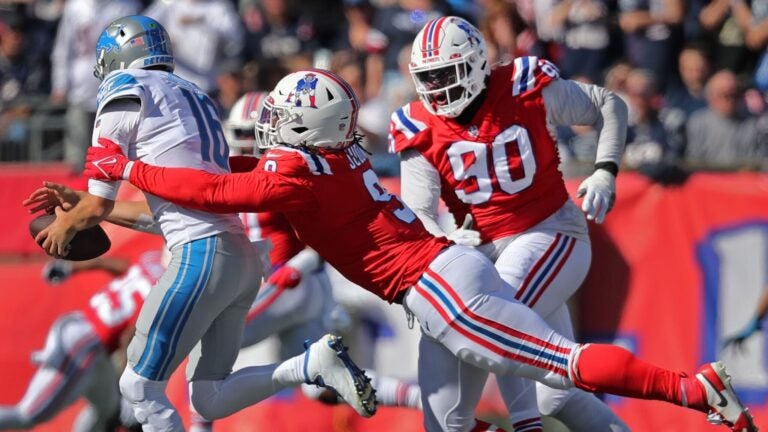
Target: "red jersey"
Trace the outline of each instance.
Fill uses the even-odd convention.
[[[316,251],[346,278],[390,302],[400,301],[406,289],[414,285],[437,254],[450,244],[448,240],[431,236],[412,211],[382,186],[373,170],[365,152],[356,145],[342,152],[310,153],[304,150],[284,147],[273,149],[263,156],[255,170],[247,173],[218,175],[192,169],[159,167],[137,163],[131,171],[130,181],[140,189],[186,207],[223,213],[276,211],[284,214],[301,240]]]
[[[283,214],[275,212],[264,212],[260,213],[241,213],[240,216],[243,222],[248,236],[251,241],[255,241],[267,239],[271,241],[272,247],[270,254],[270,260],[273,266],[279,266],[284,264],[291,258],[303,250],[305,246],[298,238],[289,222]]]
[[[557,69],[548,61],[534,57],[520,57],[511,64],[494,69],[491,73],[484,102],[468,124],[460,124],[454,119],[429,114],[420,101],[413,102],[394,112],[390,126],[390,152],[400,152],[410,148],[416,150],[435,167],[441,177],[441,197],[460,225],[467,211],[473,215],[476,228],[485,242],[525,231],[551,215],[563,205],[568,198],[561,172],[558,167],[560,161],[555,141],[548,130],[542,89],[558,77]]]
[[[144,253],[135,264],[130,267],[126,274],[113,280],[108,286],[94,294],[89,301],[89,306],[84,311],[85,316],[92,324],[103,344],[109,353],[117,349],[122,332],[136,321],[139,312],[151,288],[165,271],[165,267],[161,263],[161,251],[153,251]]]

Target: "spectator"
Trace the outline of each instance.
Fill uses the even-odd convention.
[[[368,0],[344,0],[344,14],[346,19],[347,27],[344,32],[340,33],[334,47],[335,52],[346,51],[351,53],[364,70],[365,76],[365,91],[357,94],[369,98],[374,98],[379,94],[382,85],[384,64],[383,55],[387,47],[388,42],[386,36],[380,31],[372,27],[375,9]]]
[[[219,73],[217,77],[217,83],[216,90],[213,94],[219,111],[220,118],[228,118],[230,110],[235,103],[244,93],[244,87],[243,68],[239,61],[233,60],[223,63],[219,68]]]
[[[681,110],[684,114],[686,119],[694,112],[700,109],[705,108],[707,104],[704,92],[705,84],[709,76],[709,62],[704,51],[701,48],[690,46],[683,49],[679,57],[678,63],[680,80],[672,85],[668,90],[665,100],[667,107]]]
[[[553,8],[549,16],[553,26],[562,28],[563,35],[562,48],[562,56],[559,64],[563,76],[569,77],[580,75],[588,77],[593,83],[599,80],[608,60],[608,49],[610,42],[609,15],[607,0],[563,0]]]
[[[755,52],[761,52],[754,74],[754,82],[758,89],[764,92],[768,92],[768,51],[766,47],[768,44],[768,1],[764,0],[757,1],[753,1],[751,7],[746,4],[743,0],[735,0],[733,6],[738,19],[740,26],[745,33],[745,38],[746,46],[751,50]]]
[[[626,54],[632,64],[636,67],[648,70],[652,72],[659,89],[664,89],[674,66],[677,55],[677,50],[682,38],[682,25],[684,17],[684,5],[682,0],[619,0],[620,15],[619,24],[625,35],[625,48]]]
[[[609,68],[605,75],[604,84],[605,88],[615,93],[621,97],[626,101],[626,82],[628,77],[633,70],[632,66],[628,63],[623,61],[615,64]]]
[[[686,162],[695,167],[714,168],[733,168],[744,165],[750,165],[768,156],[768,142],[760,138],[766,136],[766,122],[745,113],[739,103],[742,94],[735,74],[727,70],[722,70],[713,75],[707,83],[705,89],[708,107],[695,113],[687,125],[687,139],[688,143],[685,154]]]
[[[410,47],[416,35],[427,22],[440,16],[449,14],[449,8],[436,0],[399,0],[394,4],[381,8],[375,16],[374,27],[381,31],[387,38],[388,44],[384,59],[384,65],[385,71],[389,71],[391,75],[396,75],[398,70],[398,55],[401,49],[406,46]]]
[[[207,93],[214,92],[219,72],[219,65],[228,64],[239,56],[242,48],[243,32],[239,17],[230,0],[155,0],[147,9],[144,14],[155,19],[164,26],[173,39],[176,74],[196,84]]]
[[[95,116],[98,81],[93,75],[96,42],[103,29],[111,22],[117,18],[138,13],[142,5],[136,0],[68,0],[65,5],[51,57],[52,65],[52,103],[67,103],[64,155],[64,160],[70,164],[75,172],[81,172],[84,163],[85,152],[90,143]]]
[[[24,147],[28,137],[26,121],[32,111],[36,96],[47,95],[49,90],[49,75],[46,61],[36,56],[35,51],[30,49],[26,34],[28,27],[27,19],[23,15],[14,13],[4,17],[0,25],[0,146],[6,147],[6,151],[0,152],[4,159],[19,159],[24,153]]]
[[[527,25],[519,14],[515,4],[502,0],[490,0],[486,6],[484,16],[479,27],[485,38],[488,51],[488,59],[491,64],[511,62],[515,58],[528,54],[537,40],[536,32]]]
[[[661,120],[667,132],[667,141],[674,161],[678,161],[683,155],[686,144],[686,124],[693,113],[708,106],[704,95],[704,87],[709,75],[709,62],[704,53],[700,48],[689,46],[682,51],[679,57],[679,80],[675,80],[668,88],[660,115]]]
[[[658,111],[661,98],[656,83],[654,75],[649,71],[637,69],[629,73],[626,80],[626,95],[629,114],[629,125],[627,135],[627,145],[623,163],[632,168],[639,168],[660,163],[667,157],[670,152],[668,145],[666,131],[659,118]]]
[[[245,49],[244,54],[247,60],[254,59],[261,61],[268,61],[301,54],[312,54],[313,50],[318,47],[315,37],[316,29],[311,16],[307,14],[300,14],[291,7],[287,0],[262,0],[259,7],[253,4],[246,7],[241,11],[246,30],[245,37]]]
[[[699,17],[702,27],[709,33],[715,35],[713,57],[715,70],[727,69],[739,75],[750,74],[754,66],[755,56],[747,49],[744,30],[745,22],[750,14],[749,7],[739,0],[710,0],[708,4],[702,9]]]

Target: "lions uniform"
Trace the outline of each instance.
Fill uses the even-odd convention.
[[[756,432],[750,416],[734,393],[722,363],[705,364],[695,377],[661,368],[641,361],[621,347],[599,344],[580,345],[555,332],[533,311],[513,298],[512,289],[501,279],[492,264],[481,252],[430,235],[412,212],[381,186],[364,152],[355,143],[357,102],[349,85],[328,71],[304,70],[289,75],[281,80],[271,94],[269,144],[276,147],[264,156],[255,171],[240,174],[216,175],[193,169],[157,167],[139,162],[130,163],[115,145],[89,151],[103,163],[86,167],[88,174],[97,178],[128,179],[140,189],[185,206],[219,212],[275,210],[284,214],[304,242],[325,257],[342,275],[386,300],[403,303],[419,321],[423,336],[420,343],[419,376],[427,430],[481,431],[498,429],[474,420],[474,411],[489,371],[501,375],[513,374],[536,380],[553,387],[565,389],[574,386],[591,391],[606,391],[626,396],[662,400],[706,412],[714,422],[727,422],[734,430]],[[300,96],[301,103],[289,100],[300,81],[311,74],[316,80],[313,103],[305,106],[307,93]]]
[[[443,17],[427,24],[413,46],[411,68],[423,98],[394,111],[390,123],[389,150],[401,155],[403,197],[435,235],[444,235],[437,222],[438,197],[443,199],[459,227],[468,215],[472,216],[478,249],[493,261],[500,275],[513,289],[515,298],[533,309],[560,333],[572,339],[574,335],[566,301],[580,286],[591,265],[591,250],[585,218],[569,197],[559,167],[558,151],[551,129],[553,124],[595,124],[600,131],[600,110],[605,106],[603,113],[607,123],[613,118],[612,127],[602,127],[601,146],[603,160],[619,162],[626,123],[621,127],[620,116],[606,109],[614,95],[596,87],[588,88],[596,97],[572,82],[560,79],[556,67],[548,61],[534,57],[522,57],[484,73],[478,70],[488,69],[481,37],[471,25],[457,18]],[[499,386],[517,431],[541,431],[539,412],[556,417],[573,430],[628,429],[599,399],[578,390],[563,391],[537,385],[538,405],[530,384],[513,377],[499,377]],[[474,98],[455,109],[451,104],[433,106],[437,91],[429,83],[463,56],[471,64],[472,72],[463,76],[462,86],[474,92]],[[581,415],[587,409],[595,414],[588,417]],[[451,238],[465,231],[460,229]]]
[[[109,357],[118,347],[121,336],[135,321],[137,314],[150,290],[165,270],[159,250],[145,253],[127,270],[126,274],[115,279],[91,297],[88,306],[80,311],[65,314],[56,320],[49,331],[44,349],[34,355],[33,359],[39,366],[22,400],[15,407],[0,407],[0,429],[26,429],[50,419],[83,396],[88,400],[90,409],[80,416],[73,431],[107,430],[115,427],[120,407],[120,395],[117,388],[118,376]]]

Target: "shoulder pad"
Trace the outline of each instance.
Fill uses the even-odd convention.
[[[547,60],[533,56],[517,57],[513,62],[512,91],[513,96],[521,95],[532,91],[541,89],[553,81],[559,79],[559,71],[556,66]]]
[[[287,147],[279,147],[270,150],[260,159],[259,167],[264,171],[273,172],[288,176],[307,176],[314,175],[331,174],[331,170],[327,162],[324,158],[318,156],[299,149]]]
[[[125,71],[120,71],[108,75],[101,83],[98,88],[97,99],[97,112],[110,101],[121,98],[137,98],[144,101],[144,90],[142,84],[131,74]]]
[[[418,100],[402,107],[394,111],[391,117],[388,140],[388,149],[390,153],[399,153],[409,148],[416,148],[422,141],[420,138],[426,134],[422,133],[428,129],[429,115]]]

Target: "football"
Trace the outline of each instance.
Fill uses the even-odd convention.
[[[82,261],[92,259],[102,255],[109,250],[111,246],[111,242],[103,229],[98,225],[79,232],[75,235],[70,244],[70,250],[67,256],[62,258],[71,261]],[[45,214],[37,217],[30,222],[29,227],[33,240],[38,233],[48,226],[55,220],[56,216],[54,215]]]

